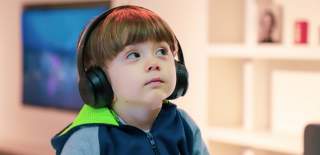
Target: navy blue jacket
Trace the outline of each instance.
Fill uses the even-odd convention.
[[[187,114],[183,111],[177,108],[174,104],[169,103],[167,104],[163,104],[161,111],[154,122],[149,132],[144,131],[135,127],[121,123],[113,113],[106,111],[107,114],[111,114],[111,119],[100,122],[92,119],[79,125],[73,125],[73,127],[68,127],[58,134],[52,139],[52,145],[56,150],[56,154],[60,155],[63,151],[70,152],[85,154],[83,150],[83,146],[91,149],[90,147],[95,147],[87,144],[91,136],[87,136],[87,138],[82,138],[81,133],[76,140],[71,140],[71,138],[75,133],[87,128],[96,128],[97,139],[97,143],[99,146],[97,151],[88,151],[92,154],[94,152],[103,155],[126,155],[130,154],[145,155],[196,155],[194,154],[204,155],[208,154],[207,149],[201,138],[200,130]],[[71,142],[68,149],[66,143],[68,140],[74,142]],[[76,149],[72,151],[69,149]],[[74,154],[72,153],[65,153],[68,154]]]

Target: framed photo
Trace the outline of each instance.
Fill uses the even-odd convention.
[[[24,6],[22,14],[22,22],[21,24],[22,34],[21,38],[23,47],[22,49],[23,55],[23,90],[22,94],[23,104],[27,105],[68,110],[77,111],[82,107],[83,103],[78,91],[78,86],[76,60],[76,44],[81,32],[87,23],[95,17],[110,8],[109,2],[76,2],[78,3],[31,4]]]
[[[262,4],[258,5],[258,32],[258,43],[281,43],[282,41],[282,8],[278,5],[277,5],[271,3],[263,5]]]

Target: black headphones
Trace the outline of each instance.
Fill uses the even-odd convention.
[[[116,7],[106,11],[98,16],[85,27],[80,36],[78,41],[77,52],[78,52],[77,63],[78,71],[80,80],[79,81],[79,89],[80,95],[83,100],[85,104],[89,105],[95,108],[106,107],[111,108],[111,104],[113,100],[114,94],[110,83],[107,78],[106,74],[101,67],[97,66],[90,67],[86,69],[84,62],[84,53],[85,45],[88,40],[90,35],[100,22],[104,20],[110,13],[120,7]],[[173,92],[167,99],[175,99],[181,96],[184,96],[187,90],[188,86],[188,73],[184,63],[183,53],[179,43],[176,38],[178,46],[178,57],[179,61],[175,60],[176,74],[177,79],[175,88]],[[124,7],[126,6],[119,6]]]

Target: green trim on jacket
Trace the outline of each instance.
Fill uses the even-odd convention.
[[[110,125],[119,126],[118,122],[115,116],[113,111],[107,108],[94,108],[88,105],[84,104],[79,113],[71,125],[64,130],[59,136],[60,136],[66,133],[75,127],[86,124],[106,124]]]
[[[105,107],[101,108],[94,108],[86,104],[84,104],[79,113],[75,119],[70,126],[69,126],[60,133],[59,136],[61,136],[63,135],[72,129],[78,126],[88,124],[103,124],[110,125],[119,126],[118,119],[113,111],[108,108]],[[165,100],[164,99],[163,104],[169,104],[171,103],[167,100]]]

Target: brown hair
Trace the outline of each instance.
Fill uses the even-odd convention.
[[[101,22],[98,25],[91,33],[87,43],[84,50],[85,58],[84,62],[86,67],[90,67],[96,65],[103,67],[115,57],[116,57],[119,52],[123,50],[125,46],[150,40],[159,42],[164,41],[168,43],[172,52],[177,50],[177,41],[172,30],[170,28],[166,22],[153,12],[147,9],[137,6],[125,5],[127,6],[121,6],[116,8]]]

